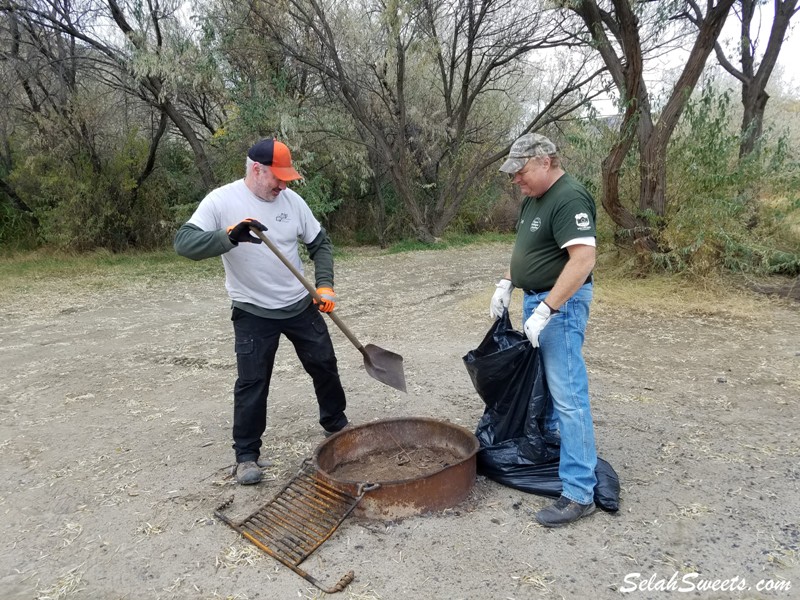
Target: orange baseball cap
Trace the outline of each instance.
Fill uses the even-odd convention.
[[[258,142],[251,147],[248,152],[248,157],[254,161],[269,166],[276,178],[282,181],[291,181],[303,178],[292,166],[291,154],[288,147],[284,144],[276,140],[267,138]]]

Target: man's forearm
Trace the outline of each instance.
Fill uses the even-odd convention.
[[[570,257],[553,287],[546,297],[546,304],[553,310],[557,310],[575,294],[580,287],[584,285],[595,264],[595,248],[590,246],[583,246],[570,251]]]
[[[205,231],[196,226],[186,222],[178,231],[175,237],[173,246],[176,252],[180,255],[193,260],[200,260],[221,255],[235,247],[229,238],[225,230]]]
[[[315,267],[315,279],[316,287],[321,287],[325,286],[330,287],[334,287],[334,276],[333,245],[326,231],[323,227],[319,234],[311,243],[307,245],[310,257],[314,263]]]

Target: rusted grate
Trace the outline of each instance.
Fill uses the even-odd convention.
[[[379,486],[373,485],[359,485],[356,497],[318,478],[314,469],[305,461],[302,469],[273,499],[246,518],[238,525],[220,512],[232,504],[233,496],[215,510],[215,515],[262,550],[325,592],[332,593],[342,591],[354,578],[353,571],[347,572],[333,588],[325,588],[314,578],[298,567],[310,555],[330,536],[353,510],[366,492]]]

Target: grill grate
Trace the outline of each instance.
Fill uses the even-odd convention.
[[[346,573],[333,588],[326,588],[298,566],[332,535],[337,528],[353,510],[366,492],[379,486],[361,485],[358,489],[358,495],[354,497],[346,492],[333,486],[317,477],[316,473],[306,461],[299,473],[266,504],[237,524],[220,512],[232,503],[233,497],[216,509],[215,515],[262,550],[328,594],[341,591],[354,579],[353,571]]]

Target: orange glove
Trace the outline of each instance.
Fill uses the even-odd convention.
[[[333,289],[329,287],[321,287],[316,290],[322,301],[318,302],[315,298],[314,303],[317,304],[321,312],[329,313],[334,310],[336,301],[336,295]]]

